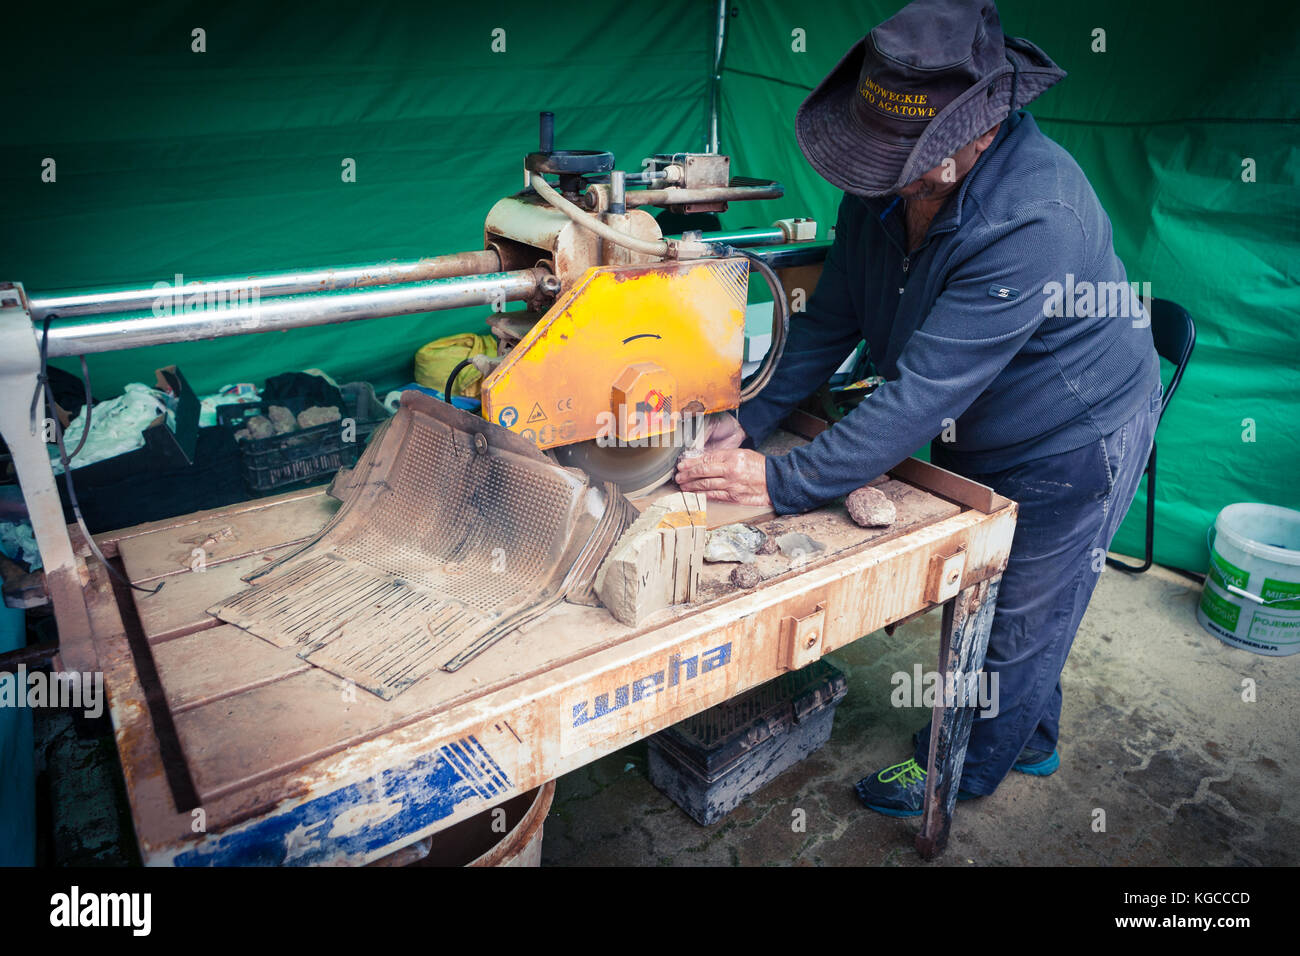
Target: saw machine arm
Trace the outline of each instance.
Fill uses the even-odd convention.
[[[680,239],[662,236],[657,222],[637,206],[656,204],[682,212],[719,212],[732,200],[780,196],[779,183],[730,180],[728,157],[709,154],[663,154],[644,161],[642,174],[615,171],[611,153],[552,150],[553,116],[542,114],[540,150],[526,157],[529,190],[499,202],[487,217],[486,245],[521,264],[546,256],[565,290],[547,311],[513,338],[499,335],[501,356],[482,383],[483,416],[556,453],[557,459],[634,492],[666,481],[679,454],[698,432],[704,415],[735,409],[765,385],[780,358],[786,332],[787,304],[779,279],[766,264],[724,242],[706,241],[700,232],[686,232]],[[772,345],[759,372],[743,385],[744,319],[751,262],[762,271],[774,298]],[[630,178],[645,188],[628,190]],[[545,176],[558,176],[558,189]]]

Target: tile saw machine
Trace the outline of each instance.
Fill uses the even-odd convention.
[[[618,171],[608,151],[554,149],[554,115],[542,113],[539,149],[525,157],[526,189],[495,203],[485,220],[483,249],[433,258],[190,281],[160,292],[160,285],[30,295],[20,283],[0,283],[0,384],[11,395],[31,395],[51,358],[478,305],[492,306],[490,326],[501,344],[498,356],[460,364],[443,392],[470,363],[481,373],[482,418],[447,407],[421,421],[457,432],[452,448],[471,442],[505,459],[529,451],[584,475],[611,500],[655,488],[670,478],[682,450],[697,441],[708,416],[735,409],[765,386],[781,355],[788,318],[786,294],[766,258],[741,247],[782,246],[815,239],[816,223],[806,219],[783,220],[766,229],[665,236],[648,207],[685,215],[722,212],[733,201],[776,199],[784,194],[777,182],[732,177],[727,155],[671,152],[648,157],[637,172]],[[26,401],[10,401],[0,407],[0,432],[9,446],[46,568],[46,582],[61,630],[86,630],[84,599],[43,433]],[[749,270],[758,269],[774,294],[771,345],[754,375],[742,377]],[[469,532],[452,541],[450,552],[422,555],[451,569],[471,544]],[[409,392],[397,417],[419,414],[420,401]],[[525,302],[525,311],[504,311],[507,302]],[[70,469],[63,470],[78,518]],[[436,467],[421,483],[438,485]],[[97,550],[83,526],[85,546]]]
[[[636,174],[616,170],[611,152],[552,149],[553,115],[542,113],[539,149],[524,160],[530,189],[499,201],[486,216],[485,243],[507,268],[544,263],[559,279],[561,292],[545,312],[497,313],[489,323],[501,346],[499,357],[473,360],[483,377],[482,415],[547,450],[560,464],[580,468],[595,479],[614,481],[625,494],[648,491],[671,477],[678,455],[695,441],[708,415],[733,410],[763,387],[780,356],[785,333],[785,295],[768,265],[721,241],[688,231],[681,239],[665,239],[647,206],[688,214],[720,213],[734,200],[778,198],[784,192],[779,183],[731,178],[729,156],[694,153],[660,154],[647,158]],[[755,264],[771,285],[775,303],[771,347],[761,369],[742,384],[746,300],[750,267]],[[776,224],[782,240],[809,237],[808,220]]]

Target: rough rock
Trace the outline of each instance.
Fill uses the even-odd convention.
[[[262,439],[272,437],[277,433],[275,425],[265,416],[257,415],[248,419],[246,423],[246,430],[249,437],[253,439]]]
[[[285,434],[297,430],[297,420],[293,413],[286,407],[272,405],[267,412],[267,416],[274,428],[275,434]]]
[[[850,493],[845,500],[846,508],[851,518],[858,524],[865,527],[886,527],[893,524],[897,516],[895,504],[876,487],[864,486]]]
[[[758,585],[763,577],[755,564],[740,564],[731,572],[730,581],[736,588],[749,589]]]
[[[305,429],[330,422],[341,420],[340,410],[335,406],[312,406],[299,413],[297,417],[298,426]]]
[[[636,627],[652,614],[666,607],[695,600],[698,589],[707,528],[705,495],[679,492],[664,496],[646,508],[615,544],[596,574],[595,589],[603,604],[619,622]]]
[[[777,546],[784,556],[794,559],[803,559],[825,550],[825,545],[802,533],[792,532],[781,535],[776,541]]]
[[[729,562],[750,563],[754,561],[754,555],[767,540],[767,536],[758,529],[746,524],[735,523],[710,530],[708,534],[703,560],[710,563]]]

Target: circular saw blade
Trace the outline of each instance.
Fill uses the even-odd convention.
[[[678,459],[688,447],[698,448],[704,445],[710,426],[721,414],[715,413],[705,418],[702,426],[676,431],[653,446],[632,446],[600,443],[595,439],[550,449],[551,453],[561,465],[580,468],[593,478],[615,483],[626,498],[644,494],[672,479]]]
[[[577,467],[595,479],[614,482],[625,496],[630,497],[652,490],[671,478],[683,447],[677,444],[637,447],[600,444],[594,439],[552,449],[557,461],[566,467]]]

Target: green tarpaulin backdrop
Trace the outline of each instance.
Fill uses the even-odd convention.
[[[5,87],[1,278],[21,281],[32,291],[421,256],[477,248],[490,204],[520,186],[522,154],[535,147],[538,110],[557,112],[557,146],[612,149],[627,169],[652,152],[705,147],[716,3],[664,0],[650,8],[611,4],[566,8],[561,16],[523,2],[269,5],[239,1],[223,4],[142,4],[74,10],[30,5],[11,15]],[[1044,128],[1079,160],[1108,210],[1130,278],[1187,307],[1198,322],[1198,351],[1160,432],[1157,560],[1192,569],[1205,568],[1205,530],[1223,505],[1245,499],[1300,507],[1297,315],[1300,311],[1300,123],[1300,9],[1288,4],[1182,2],[1048,3],[1006,0],[1000,6],[1007,32],[1032,38],[1071,74],[1030,107]],[[899,7],[898,2],[733,1],[722,86],[721,144],[737,173],[781,179],[788,189],[782,201],[734,207],[723,224],[740,227],[801,214],[831,224],[839,196],[801,160],[791,125],[797,104],[858,36]],[[111,397],[128,381],[151,381],[154,367],[179,363],[199,391],[297,368],[322,367],[342,381],[366,378],[385,388],[409,380],[412,353],[429,338],[482,325],[482,310],[393,319],[97,356],[90,361],[97,397]],[[1115,545],[1132,553],[1140,544],[1140,496]],[[206,53],[192,52],[194,28],[205,30]],[[356,182],[343,182],[343,160],[356,160]],[[56,181],[41,181],[45,159],[55,160]]]

